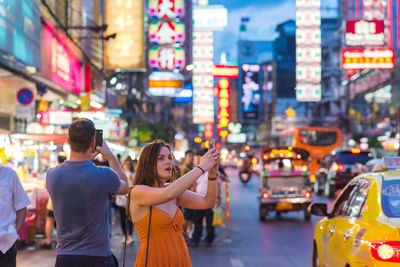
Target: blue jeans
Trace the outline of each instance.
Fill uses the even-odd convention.
[[[95,256],[75,255],[57,255],[56,260],[55,267],[115,267],[114,261],[112,256],[103,257],[99,256]]]

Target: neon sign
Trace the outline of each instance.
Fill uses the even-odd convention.
[[[346,49],[342,50],[342,68],[346,70],[357,69],[393,69],[395,65],[394,49],[383,48],[379,49]]]
[[[174,19],[181,18],[184,14],[184,0],[150,0],[149,3],[149,12],[152,17],[156,19]]]
[[[185,55],[183,49],[179,47],[160,47],[156,46],[151,48],[149,52],[149,60],[150,66],[153,70],[157,70],[157,71],[161,70],[165,71],[182,70],[185,64],[184,59]]]
[[[346,33],[345,37],[347,46],[369,46],[367,45],[376,46],[383,46],[385,42],[384,27],[384,20],[374,20],[370,21],[362,20],[352,20],[346,22]]]
[[[168,22],[162,21],[155,21],[150,24],[149,29],[149,38],[151,43],[157,45],[162,45],[181,44],[184,42],[185,32],[185,28],[183,22],[167,21]]]
[[[227,79],[220,79],[218,83],[218,128],[223,128],[226,132],[226,128],[228,128],[230,121],[230,116],[231,112],[230,107],[230,81]],[[225,135],[221,135],[221,131],[219,131],[220,136],[224,136]],[[225,132],[222,133],[225,134]]]

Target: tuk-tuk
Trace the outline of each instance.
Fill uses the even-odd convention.
[[[284,213],[292,211],[304,211],[304,221],[310,221],[310,216],[307,207],[312,203],[310,177],[310,166],[311,160],[308,152],[304,149],[292,147],[276,147],[267,150],[262,154],[263,170],[260,176],[259,201],[259,220],[264,221],[269,212],[274,211],[279,219],[282,212]]]

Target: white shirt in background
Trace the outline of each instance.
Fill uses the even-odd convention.
[[[208,180],[208,171],[207,171],[199,177],[196,182],[197,182],[196,188],[196,192],[204,196],[207,192]]]
[[[17,219],[16,211],[20,210],[26,207],[30,204],[29,198],[24,190],[16,173],[13,169],[0,165],[0,252],[6,253],[12,246],[18,238],[18,236],[15,225],[16,217]]]

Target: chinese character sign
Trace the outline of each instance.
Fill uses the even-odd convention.
[[[149,63],[151,68],[158,71],[161,70],[165,71],[182,70],[184,66],[184,50],[179,47],[160,47],[156,46],[151,48],[149,52]]]
[[[149,3],[149,11],[151,16],[155,19],[174,19],[181,18],[184,14],[184,0],[150,0]]]
[[[143,0],[105,0],[105,22],[108,26],[105,36],[115,33],[117,33],[116,39],[111,39],[105,42],[105,53],[104,57],[106,69],[131,69],[144,68],[144,37]]]
[[[150,24],[149,30],[149,34],[150,42],[155,45],[163,45],[182,44],[184,41],[185,28],[183,22],[167,21],[155,21]]]

